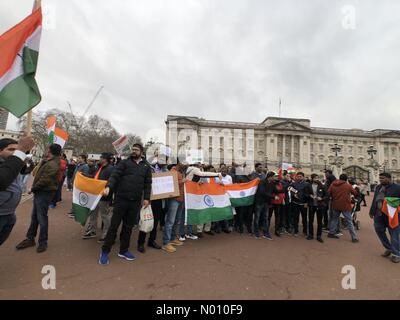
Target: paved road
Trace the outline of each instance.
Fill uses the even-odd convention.
[[[34,247],[21,251],[15,251],[15,245],[23,239],[29,223],[32,200],[25,201],[18,209],[18,222],[7,242],[0,249],[0,299],[400,299],[400,267],[379,255],[383,252],[366,211],[361,214],[360,244],[352,244],[348,232],[339,240],[326,239],[325,243],[287,236],[272,241],[260,240],[237,234],[209,236],[197,241],[188,241],[173,254],[151,249],[142,255],[133,247],[138,259],[132,263],[116,257],[117,247],[113,248],[110,265],[105,267],[97,264],[100,245],[94,240],[81,240],[81,226],[67,217],[66,213],[70,207],[71,193],[64,192],[64,201],[55,209],[49,212],[50,227],[48,252],[37,254]],[[342,277],[341,270],[344,265],[353,265],[356,269],[356,290],[343,290],[341,286]],[[43,290],[41,285],[42,277],[41,270],[44,265],[53,265],[56,269],[56,290]],[[132,237],[132,243],[136,243],[137,235],[136,231]]]

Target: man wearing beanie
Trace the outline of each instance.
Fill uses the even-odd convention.
[[[30,226],[27,232],[26,239],[20,243],[15,247],[19,250],[34,246],[38,228],[40,225],[39,244],[36,251],[39,253],[46,251],[48,239],[48,209],[51,202],[58,187],[60,179],[60,166],[61,146],[57,144],[51,144],[48,150],[47,158],[43,160],[39,166],[32,185],[31,191],[34,195],[33,200],[33,207]]]

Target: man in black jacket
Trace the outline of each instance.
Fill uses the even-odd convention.
[[[298,172],[295,177],[295,181],[292,186],[288,189],[291,193],[292,205],[292,220],[293,235],[296,236],[298,235],[298,230],[299,220],[300,214],[302,219],[303,233],[306,238],[307,236],[307,229],[308,225],[307,220],[307,206],[312,190],[311,185],[305,181],[304,172]]]
[[[85,233],[82,238],[85,239],[95,238],[97,234],[97,229],[98,217],[99,211],[103,224],[103,228],[102,235],[98,241],[99,243],[103,243],[107,233],[110,226],[111,220],[110,205],[112,198],[112,193],[107,196],[103,196],[95,210],[91,212],[89,222],[87,227]],[[110,159],[114,156],[110,153],[102,153],[100,159],[99,165],[99,169],[93,175],[95,179],[103,180],[108,181],[114,171],[114,167],[110,165]]]
[[[314,220],[315,214],[317,217],[317,241],[323,243],[322,236],[322,221],[324,213],[329,203],[330,196],[326,187],[319,180],[317,174],[311,174],[311,181],[312,193],[310,196],[309,202],[308,223],[308,235],[307,240],[312,240],[314,237]]]
[[[255,198],[255,210],[253,224],[254,234],[257,239],[259,239],[260,220],[262,224],[261,226],[263,230],[263,238],[270,240],[272,240],[269,231],[269,221],[266,216],[267,211],[268,212],[271,205],[271,200],[273,199],[274,185],[274,180],[275,172],[268,172],[266,178],[266,179],[261,180],[258,186]]]
[[[25,163],[24,161],[26,157],[26,152],[30,151],[33,148],[34,144],[33,140],[31,136],[27,136],[23,135],[18,142],[17,149],[13,153],[13,155],[9,156],[0,166],[0,191],[5,191],[15,180],[18,176]]]
[[[152,174],[150,165],[142,158],[143,152],[143,146],[140,144],[134,144],[132,148],[132,153],[129,158],[120,162],[117,168],[112,174],[104,191],[104,196],[108,196],[110,191],[114,191],[115,195],[114,209],[110,227],[107,233],[99,260],[100,264],[105,265],[109,263],[108,255],[111,249],[116,237],[118,229],[122,220],[122,227],[120,237],[120,248],[118,256],[129,261],[135,260],[135,256],[129,252],[130,240],[132,229],[142,206],[145,208],[150,205],[150,201],[152,181]]]

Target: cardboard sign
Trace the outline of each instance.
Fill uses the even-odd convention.
[[[161,173],[152,173],[152,187],[151,200],[155,200],[171,198],[177,197],[180,195],[178,181],[178,177],[176,172],[165,172]]]

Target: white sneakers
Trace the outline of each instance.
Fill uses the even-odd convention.
[[[196,240],[198,239],[198,237],[194,235],[190,234],[189,235],[185,235],[185,236],[187,239]]]

